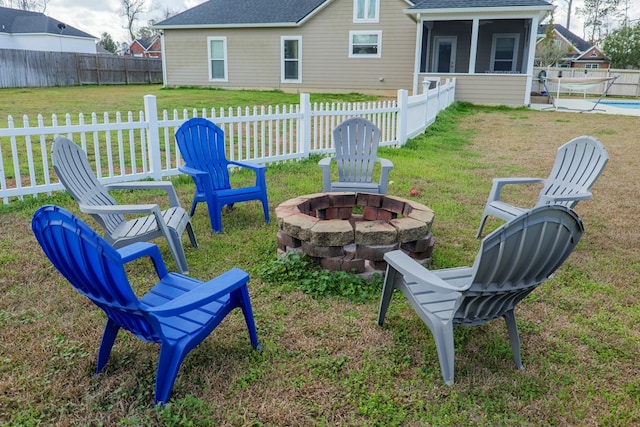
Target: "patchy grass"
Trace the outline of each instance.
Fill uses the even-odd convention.
[[[416,200],[434,209],[434,268],[471,264],[480,244],[474,237],[493,176],[547,176],[558,146],[581,133],[595,135],[607,148],[612,159],[593,189],[594,200],[581,202],[576,208],[587,230],[575,252],[556,274],[520,304],[517,311],[525,372],[514,369],[504,321],[497,321],[480,327],[455,329],[456,356],[455,385],[449,388],[442,381],[433,337],[401,296],[393,300],[384,327],[376,326],[377,301],[350,278],[334,278],[295,261],[276,260],[276,223],[265,224],[258,202],[241,203],[223,216],[224,234],[212,234],[205,206],[200,206],[193,219],[201,248],[185,248],[192,276],[205,280],[235,265],[251,274],[250,289],[262,351],[252,351],[240,312],[231,314],[216,331],[186,358],[175,384],[171,401],[161,409],[152,407],[158,348],[121,332],[104,373],[92,377],[105,316],[75,292],[48,263],[28,229],[32,212],[43,203],[56,203],[78,213],[77,205],[64,193],[0,207],[0,421],[8,425],[314,425],[632,425],[640,423],[640,313],[637,289],[640,269],[638,178],[637,117],[477,107],[458,103],[439,116],[435,125],[400,149],[384,148],[379,155],[395,162],[389,194],[408,197],[412,187],[420,190]],[[269,166],[267,173],[271,209],[289,198],[318,191],[322,181],[316,158],[309,161]],[[135,291],[144,292],[153,282],[151,265],[141,260],[128,267]],[[184,207],[189,206],[194,185],[185,177],[177,177],[174,182]],[[525,205],[533,203],[538,187],[510,191],[509,200]],[[118,192],[121,201],[162,201],[157,195]],[[314,293],[312,272],[323,279],[328,291]],[[164,240],[157,241],[170,269],[176,269]],[[246,174],[234,175],[236,185],[252,179]],[[495,220],[487,224],[487,231],[500,224]],[[305,286],[292,285],[302,276]]]

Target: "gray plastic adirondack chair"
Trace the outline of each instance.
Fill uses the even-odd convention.
[[[181,238],[183,231],[187,230],[191,244],[195,248],[198,244],[187,212],[181,207],[173,185],[169,182],[132,182],[104,185],[99,182],[92,170],[85,152],[76,144],[66,137],[57,136],[52,147],[52,161],[54,169],[61,183],[78,203],[81,211],[91,215],[103,227],[105,240],[117,249],[135,242],[148,241],[160,237],[165,237],[180,273],[187,274],[188,268]],[[169,209],[161,211],[157,204],[119,205],[109,193],[110,189],[155,189],[165,191],[169,198]],[[125,214],[147,214],[149,215],[128,220],[124,218]]]
[[[392,162],[387,159],[378,158],[377,153],[380,136],[380,129],[374,124],[365,118],[351,118],[344,121],[333,130],[335,153],[334,157],[321,159],[318,165],[322,168],[323,178],[323,192],[339,192],[344,191],[386,194],[388,185],[388,175],[393,166]],[[331,182],[331,162],[337,163],[338,171],[338,181]],[[373,176],[374,166],[378,161],[381,166],[379,183],[373,182]]]
[[[584,231],[580,218],[570,209],[561,205],[546,205],[534,208],[502,226],[484,238],[473,266],[430,271],[401,251],[393,251],[386,254],[384,258],[388,265],[378,316],[378,325],[383,324],[394,288],[399,288],[407,298],[416,312],[434,335],[443,378],[446,384],[452,385],[454,381],[454,325],[473,326],[480,325],[500,317],[506,320],[514,361],[518,368],[523,370],[520,352],[520,342],[514,311],[517,304],[560,267],[576,246]]]
[[[501,191],[505,185],[520,184],[544,184],[535,205],[560,204],[572,208],[581,200],[592,199],[591,188],[602,172],[608,161],[608,154],[604,146],[595,138],[591,136],[579,136],[559,147],[553,167],[548,178],[495,178],[485,207],[476,237],[480,237],[488,216],[493,216],[507,221],[529,210],[501,201]]]

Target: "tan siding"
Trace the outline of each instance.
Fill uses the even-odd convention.
[[[301,27],[293,28],[225,29],[199,30],[165,30],[165,47],[167,62],[167,86],[183,86],[187,85],[238,88],[280,89],[290,91],[394,92],[398,89],[411,89],[413,78],[416,24],[402,12],[407,4],[402,0],[381,0],[380,22],[376,24],[356,24],[352,23],[353,9],[353,0],[335,0]],[[302,84],[280,84],[281,36],[302,36]],[[210,82],[208,78],[207,49],[207,37],[227,36],[229,82]],[[348,58],[349,35],[350,30],[382,30],[382,58]]]
[[[465,101],[477,104],[506,105],[511,106],[521,106],[525,105],[525,99],[526,75],[492,74],[481,74],[469,75],[452,74],[448,75],[439,75],[442,81],[447,78],[456,78],[456,82],[455,101]],[[439,77],[429,73],[426,77],[433,79]],[[426,76],[422,75],[421,80]]]

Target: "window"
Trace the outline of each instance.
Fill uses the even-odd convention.
[[[380,0],[354,0],[354,14],[353,19],[355,23],[362,22],[379,22],[379,12]]]
[[[368,57],[377,58],[381,57],[381,43],[382,31],[350,31],[349,36],[350,36],[349,49],[349,57]]]
[[[281,38],[282,42],[281,46],[282,58],[281,82],[301,83],[301,68],[302,38],[298,36],[296,37],[283,37]]]
[[[209,81],[228,81],[227,70],[227,42],[226,37],[208,37],[209,75]]]
[[[519,41],[519,34],[494,34],[491,55],[491,72],[512,72],[516,71],[516,67]]]
[[[584,67],[586,69],[597,69],[599,68],[599,64],[595,64],[594,63],[590,64],[585,64]]]

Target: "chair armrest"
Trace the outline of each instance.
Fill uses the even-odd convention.
[[[264,173],[265,170],[266,172],[266,166],[261,164],[253,163],[245,161],[228,161],[228,164],[237,166],[250,169],[255,171],[257,173],[259,172]]]
[[[393,164],[390,160],[383,158],[377,158],[381,165],[381,171],[379,184],[380,186],[380,194],[386,194],[388,188],[389,172],[394,168]]]
[[[157,245],[149,242],[135,242],[135,243],[125,246],[117,250],[121,257],[123,262],[126,263],[130,262],[145,256],[149,256],[151,259],[157,274],[160,279],[166,276],[168,273],[162,257]]]
[[[403,275],[405,282],[410,283],[416,283],[423,286],[431,291],[443,293],[458,292],[466,290],[471,285],[462,287],[450,284],[430,271],[400,250],[388,252],[384,256],[384,260],[388,263],[389,267],[394,269]]]
[[[82,212],[89,214],[157,214],[161,219],[162,217],[158,204],[123,205],[95,206],[80,204],[79,207]]]
[[[331,173],[330,169],[331,163],[336,160],[332,157],[326,157],[319,160],[318,165],[322,169],[323,188],[323,192],[331,192]]]
[[[132,182],[116,183],[105,185],[106,190],[138,189],[151,189],[164,190],[167,194],[169,198],[170,207],[181,207],[174,187],[171,182],[163,181],[141,181],[139,182]]]
[[[179,314],[198,308],[234,291],[247,283],[249,279],[249,274],[238,268],[234,268],[207,282],[204,282],[199,286],[189,291],[162,305],[148,308],[148,312],[164,316],[173,316]],[[184,280],[182,276],[175,274],[171,274],[165,280]]]
[[[183,165],[184,166],[179,166],[178,170],[183,173],[187,174],[191,176],[209,176],[208,172],[203,171],[198,169]]]
[[[500,195],[502,188],[506,185],[529,184],[540,184],[544,183],[544,179],[540,178],[530,178],[494,178],[493,180],[492,187],[488,199],[488,203],[500,200]]]

